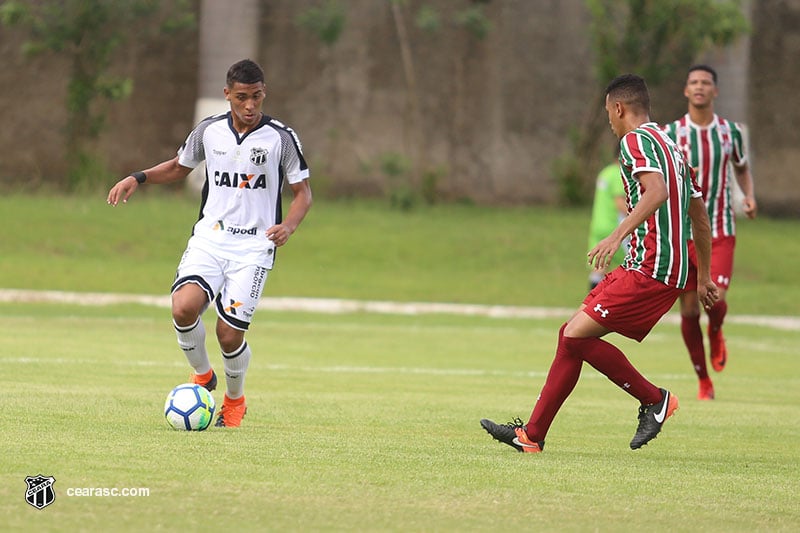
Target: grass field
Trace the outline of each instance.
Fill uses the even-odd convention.
[[[734,325],[727,331],[734,354],[729,368],[716,379],[718,399],[711,404],[695,401],[696,386],[675,327],[660,325],[642,347],[617,339],[651,379],[680,396],[683,405],[656,440],[636,453],[627,448],[636,426],[636,403],[589,368],[552,428],[544,454],[525,456],[491,440],[479,427],[479,418],[507,419],[528,414],[550,360],[558,321],[502,320],[445,316],[327,315],[264,312],[249,337],[255,355],[247,381],[249,411],[242,428],[190,434],[169,430],[160,415],[166,393],[187,375],[186,364],[174,344],[166,310],[141,307],[101,308],[0,304],[4,451],[0,464],[0,510],[9,529],[46,531],[225,530],[523,530],[789,531],[798,529],[800,393],[796,354],[800,333]],[[25,477],[39,474],[56,477],[57,501],[40,512],[24,503]],[[67,488],[149,488],[148,497],[68,497]]]
[[[288,246],[279,251],[277,267],[267,283],[268,296],[301,296],[388,300],[575,307],[585,294],[587,272],[585,260],[589,213],[586,209],[528,208],[489,208],[449,205],[403,213],[378,202],[327,203],[320,199]],[[1,287],[12,288],[166,294],[197,213],[197,201],[177,196],[150,194],[135,197],[126,206],[107,207],[104,190],[95,197],[37,197],[4,194],[0,199],[5,235],[0,239]],[[728,297],[732,314],[798,315],[796,265],[800,264],[800,221],[763,218],[740,222],[734,285]]]
[[[611,336],[649,378],[680,396],[681,408],[656,441],[635,452],[627,448],[636,426],[636,402],[588,367],[550,432],[545,453],[529,457],[493,441],[479,428],[479,418],[527,417],[549,366],[560,319],[528,320],[440,315],[315,314],[260,311],[248,339],[255,353],[247,380],[249,412],[241,429],[187,433],[170,431],[160,415],[167,392],[188,376],[188,368],[175,342],[167,309],[132,305],[103,307],[0,302],[0,349],[4,454],[0,460],[0,511],[4,530],[71,531],[359,530],[368,531],[514,530],[585,531],[796,531],[800,525],[797,495],[800,490],[800,380],[796,355],[800,331],[734,323],[725,327],[732,355],[728,369],[715,377],[716,401],[697,402],[695,381],[676,326],[661,323],[642,345]],[[582,296],[586,270],[570,258],[582,255],[586,212],[448,206],[404,215],[373,204],[319,204],[287,250],[266,288],[270,295],[465,302],[574,307]],[[0,243],[2,287],[164,294],[197,208],[189,201],[153,196],[113,210],[93,200],[19,197],[0,198],[7,231]],[[799,222],[766,219],[742,225],[734,294],[748,295],[731,302],[731,313],[797,315],[798,288],[794,282]],[[51,506],[39,511],[24,503],[25,476],[53,475],[57,497]],[[149,497],[69,497],[74,488],[148,488]],[[219,372],[221,361],[212,348],[212,361]],[[207,329],[213,330],[213,315],[206,314]]]

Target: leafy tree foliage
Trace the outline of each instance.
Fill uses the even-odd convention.
[[[591,40],[595,56],[594,73],[599,87],[603,87],[616,76],[625,73],[641,74],[651,88],[661,85],[676,72],[684,72],[699,55],[710,47],[728,45],[750,29],[739,0],[585,0],[592,17]],[[585,203],[590,199],[593,180],[589,179],[602,165],[600,150],[606,125],[602,95],[598,95],[598,99],[591,101],[586,122],[572,131],[570,151],[555,161],[554,172],[560,184],[562,201],[571,204]]]
[[[133,92],[133,82],[129,77],[113,76],[109,70],[116,53],[132,38],[147,38],[160,33],[179,31],[194,27],[195,16],[189,0],[162,2],[155,0],[44,0],[37,2],[10,0],[0,5],[0,23],[6,26],[22,28],[27,32],[27,38],[21,45],[21,51],[27,55],[50,53],[65,55],[71,59],[66,99],[67,119],[65,135],[65,145],[69,166],[67,186],[73,188],[97,178],[96,174],[104,169],[88,146],[103,131],[106,107],[109,102],[125,99]]]
[[[635,72],[645,78],[650,85],[661,85],[674,71],[684,71],[699,53],[712,46],[726,46],[748,30],[748,23],[742,11],[739,0],[586,0],[592,16],[591,35],[596,56],[595,73],[599,83],[607,83],[622,72]]]

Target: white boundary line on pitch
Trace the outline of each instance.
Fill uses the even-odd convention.
[[[567,318],[575,312],[573,308],[539,307],[444,303],[375,301],[340,299],[278,297],[262,297],[258,309],[277,311],[290,311],[334,314],[355,313],[369,313],[407,315],[444,314],[498,318],[528,318],[532,319],[555,318]],[[162,296],[113,293],[89,293],[58,291],[45,291],[14,289],[0,289],[0,302],[11,303],[60,303],[93,306],[135,304],[170,308],[170,298],[167,294]],[[800,316],[734,315],[728,315],[725,321],[729,323],[760,326],[783,330],[800,331]],[[681,319],[677,313],[670,313],[663,320],[678,325]]]
[[[287,372],[333,374],[371,374],[437,376],[456,377],[500,377],[523,378],[543,378],[547,376],[547,371],[523,371],[476,369],[404,367],[378,367],[341,365],[316,367],[304,365],[268,364],[261,365],[251,363],[251,369],[264,369],[270,372]],[[80,366],[109,364],[102,361],[90,359],[21,357],[0,357],[0,363],[7,365],[70,365]],[[143,367],[185,368],[185,361],[136,361],[124,360],[112,362],[109,366]],[[654,374],[653,378],[672,380],[687,380],[695,374]],[[581,379],[608,379],[598,372],[589,370],[581,373]]]

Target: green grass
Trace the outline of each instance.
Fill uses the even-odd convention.
[[[565,287],[571,285],[570,274],[581,279],[586,273],[581,262],[587,213],[578,210],[567,214],[559,210],[492,209],[458,206],[444,206],[405,214],[378,203],[339,203],[332,205],[319,200],[289,246],[280,250],[277,266],[268,284],[267,294],[279,295],[373,299],[507,303],[557,303],[552,294],[536,294],[534,275],[547,271],[553,282]],[[177,196],[151,194],[133,198],[129,204],[111,208],[100,198],[16,196],[0,199],[11,237],[0,249],[7,265],[6,288],[40,288],[86,291],[115,290],[121,292],[165,294],[198,212],[198,201]],[[556,226],[565,223],[570,224],[557,234],[540,231],[541,226]],[[581,234],[577,241],[561,238],[570,232]],[[572,288],[573,299],[581,297],[582,286]],[[570,271],[561,267],[572,258]]]
[[[176,345],[168,310],[134,305],[98,307],[0,302],[0,346],[3,452],[0,461],[0,510],[6,530],[70,531],[357,530],[422,531],[457,530],[793,531],[800,523],[796,495],[800,489],[800,391],[796,357],[800,331],[730,323],[725,328],[732,356],[726,372],[714,376],[718,399],[709,403],[695,401],[696,383],[676,325],[663,322],[642,345],[610,336],[649,378],[680,396],[681,409],[655,441],[636,453],[627,448],[636,426],[636,403],[589,367],[551,429],[543,455],[521,455],[491,440],[477,425],[482,416],[502,421],[529,414],[551,360],[560,319],[526,320],[452,316],[330,315],[260,311],[247,338],[255,353],[247,380],[248,415],[241,429],[186,433],[170,431],[160,415],[167,392],[188,375],[188,367]],[[402,213],[373,202],[318,203],[289,246],[281,250],[266,295],[575,307],[585,294],[586,271],[583,262],[588,210],[443,206]],[[197,210],[196,202],[178,195],[145,194],[118,208],[106,207],[103,198],[7,195],[0,199],[5,232],[0,240],[0,288],[166,294]],[[730,314],[797,315],[798,221],[763,219],[741,222],[734,284],[729,294]],[[41,512],[24,503],[25,476],[54,475],[57,500]],[[149,497],[69,497],[67,488],[149,488]],[[212,349],[212,363],[221,371],[220,356]]]
[[[375,300],[423,301],[575,307],[585,295],[587,270],[584,263],[589,211],[580,209],[534,208],[487,208],[453,205],[439,206],[403,213],[376,202],[330,203],[320,199],[287,247],[280,249],[277,265],[270,277],[265,294],[275,296],[336,297]],[[197,201],[176,194],[148,194],[135,197],[127,205],[110,208],[103,197],[74,197],[7,195],[0,198],[5,233],[0,241],[1,287],[166,294],[198,210]],[[731,314],[798,314],[795,268],[800,262],[800,221],[762,218],[755,221],[741,221],[734,280],[729,296]]]
[[[188,368],[175,344],[167,310],[135,306],[98,308],[61,305],[0,304],[0,324],[3,454],[0,460],[0,507],[7,530],[67,531],[308,530],[472,531],[519,530],[792,531],[800,521],[796,498],[800,485],[800,414],[800,385],[795,358],[800,332],[740,325],[725,329],[733,352],[728,370],[716,377],[717,401],[696,402],[696,385],[675,326],[660,324],[643,345],[612,338],[651,379],[680,396],[681,408],[654,442],[635,452],[627,448],[636,426],[636,403],[589,367],[553,425],[543,455],[525,456],[491,440],[477,425],[481,417],[504,420],[529,413],[552,356],[558,321],[443,316],[325,315],[261,311],[248,339],[255,352],[247,382],[249,413],[239,430],[210,429],[201,433],[173,432],[160,417],[166,392],[187,376]],[[57,501],[40,512],[24,503],[25,477],[38,474],[55,476]],[[149,488],[149,497],[69,497],[67,488]],[[211,361],[220,369],[218,354]]]

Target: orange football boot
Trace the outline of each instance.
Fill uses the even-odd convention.
[[[190,376],[190,382],[201,385],[205,388],[210,392],[216,389],[217,382],[217,378],[215,373],[213,369],[204,374],[200,374],[192,373]]]
[[[231,400],[226,394],[223,399],[223,402],[219,412],[215,427],[239,427],[247,410],[244,396],[241,397],[235,400]]]

